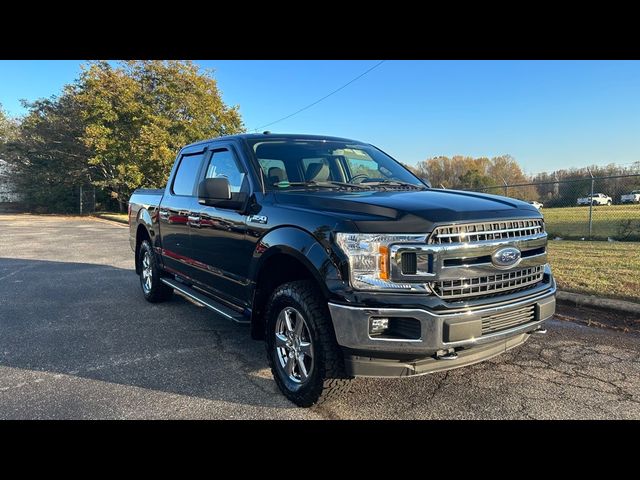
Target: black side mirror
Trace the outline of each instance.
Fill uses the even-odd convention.
[[[198,190],[198,198],[200,203],[206,204],[208,200],[231,200],[231,194],[230,185],[228,179],[224,177],[218,177],[216,178],[206,178],[199,183]]]
[[[227,178],[223,177],[217,177],[215,178],[207,178],[201,181],[198,186],[198,202],[203,205],[212,206],[220,208],[235,210],[242,210],[246,207],[247,194],[239,192],[231,193],[230,184]]]

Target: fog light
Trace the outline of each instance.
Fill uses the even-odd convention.
[[[370,318],[370,335],[378,335],[382,333],[389,328],[389,318]]]

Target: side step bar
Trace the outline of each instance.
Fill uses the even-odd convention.
[[[176,280],[162,277],[161,281],[187,297],[207,308],[226,318],[235,322],[245,324],[250,323],[244,315],[210,298],[190,287]]]

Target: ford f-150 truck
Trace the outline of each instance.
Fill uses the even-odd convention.
[[[584,197],[578,198],[576,202],[578,206],[579,205],[612,205],[612,198],[609,196],[602,193],[598,193],[591,196],[591,195]]]
[[[634,190],[629,193],[630,194],[625,194],[621,196],[621,203],[640,203],[640,189],[638,190]]]
[[[129,202],[130,241],[144,298],[153,303],[168,299],[175,290],[230,320],[250,324],[251,338],[265,341],[268,361],[278,387],[296,405],[308,407],[347,390],[349,380],[357,376],[411,376],[461,367],[491,358],[525,342],[533,333],[545,333],[543,322],[554,314],[556,285],[547,261],[547,237],[541,212],[526,202],[499,196],[432,188],[384,152],[367,143],[336,137],[263,133],[215,138],[185,146],[178,154],[165,190],[136,190]]]

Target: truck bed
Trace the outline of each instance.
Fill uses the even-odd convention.
[[[164,193],[164,189],[136,189],[133,193],[129,201],[132,207],[140,207],[149,208],[149,206],[153,206],[157,207],[160,203]]]
[[[133,195],[139,194],[142,195],[158,195],[162,196],[164,192],[164,189],[144,189],[140,188],[142,189],[136,189],[133,193]]]

